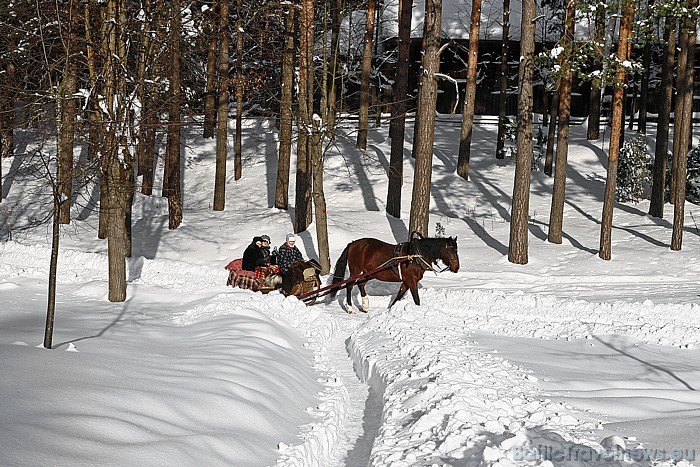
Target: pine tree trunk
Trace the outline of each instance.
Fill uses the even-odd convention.
[[[651,46],[648,42],[644,47],[643,58],[643,71],[640,94],[639,108],[638,131],[642,134],[646,134],[647,130],[647,113],[648,105],[649,83],[650,75],[651,53]]]
[[[181,172],[181,119],[180,115],[181,93],[181,22],[180,0],[173,0],[170,27],[170,42],[172,64],[170,70],[170,96],[169,121],[167,135],[166,163],[167,171],[165,175],[168,188],[167,192],[169,212],[169,229],[176,229],[182,222]]]
[[[360,149],[365,150],[367,145],[370,93],[370,77],[372,65],[373,45],[373,38],[376,14],[375,5],[375,0],[367,0],[366,24],[362,64],[360,94],[359,118],[358,129],[357,144]]]
[[[503,159],[505,156],[504,152],[507,117],[508,65],[509,50],[510,8],[510,0],[503,0],[503,17],[502,34],[501,57],[499,81],[499,112],[496,153],[496,159]]]
[[[437,82],[435,76],[439,71],[440,61],[442,0],[427,0],[425,10],[425,29],[422,67],[423,71],[420,80],[420,88],[418,100],[417,119],[419,123],[416,128],[416,156],[409,227],[409,233],[415,231],[425,236],[428,234],[430,197],[434,136],[435,109],[437,100]]]
[[[58,133],[57,156],[58,160],[57,181],[57,186],[60,198],[58,214],[60,224],[70,224],[70,209],[72,201],[73,158],[76,115],[76,102],[74,97],[77,86],[77,68],[75,52],[77,44],[77,12],[72,12],[69,24],[66,45],[66,63],[61,84],[59,88],[58,111],[58,119],[57,123]]]
[[[662,99],[658,117],[651,197],[649,209],[649,215],[663,219],[664,211],[667,164],[668,158],[670,117],[673,95],[673,82],[676,42],[676,23],[675,18],[667,17],[663,40],[666,45],[664,50],[661,80],[661,91]]]
[[[331,267],[330,262],[328,234],[326,204],[323,183],[323,157],[321,143],[322,145],[320,122],[315,121],[312,136],[312,157],[313,195],[316,233],[319,256],[319,260],[321,267],[321,275],[328,275]]]
[[[292,98],[294,67],[294,40],[295,6],[290,5],[288,9],[285,24],[285,43],[282,61],[282,72],[280,114],[279,145],[279,157],[276,186],[275,207],[279,209],[288,209],[288,200],[292,135]]]
[[[470,155],[473,127],[477,71],[481,9],[481,0],[472,0],[471,20],[466,82],[465,89],[465,97],[463,105],[462,121],[460,135],[460,141],[457,168],[457,174],[464,179],[468,181],[468,167]]]
[[[337,101],[337,80],[339,59],[340,36],[342,21],[343,0],[333,0],[331,10],[331,45],[330,66],[327,85],[328,87],[326,125],[326,132],[332,140],[335,140]]]
[[[214,138],[216,125],[216,96],[218,83],[217,82],[217,50],[218,38],[220,34],[218,27],[217,7],[215,1],[209,11],[210,17],[210,23],[209,40],[207,50],[206,77],[205,102],[204,105],[204,125],[203,138]]]
[[[219,0],[219,26],[220,38],[219,61],[218,78],[219,90],[218,95],[217,126],[216,159],[215,183],[213,211],[223,211],[225,207],[226,171],[227,143],[228,131],[229,79],[228,73],[229,51],[228,28],[229,6],[229,0]]]
[[[624,67],[618,66],[616,74],[616,84],[613,94],[612,110],[611,133],[609,147],[608,168],[604,196],[604,202],[601,225],[599,258],[606,260],[611,259],[611,240],[613,213],[615,200],[616,182],[621,131],[624,123],[624,85],[626,74]],[[631,35],[635,4],[633,0],[623,0],[622,7],[622,15],[619,34],[617,55],[618,63],[623,63],[629,58],[631,45],[628,41]]]
[[[682,100],[682,113],[680,117],[680,126],[676,120],[676,134],[673,139],[679,139],[678,152],[674,154],[675,197],[674,204],[674,215],[671,245],[671,250],[680,251],[682,247],[687,169],[688,148],[690,147],[692,138],[693,90],[694,72],[694,51],[696,43],[696,18],[692,17],[681,23],[683,28],[679,44],[680,50],[680,55],[687,54],[687,59],[684,68],[681,68],[679,59],[678,76],[679,82],[677,99]],[[687,10],[692,11],[698,7],[698,0],[687,0]],[[684,34],[686,38],[684,42],[683,38]]]
[[[594,80],[591,84],[591,93],[589,103],[589,115],[587,135],[587,140],[596,140],[600,137],[601,97],[600,80]],[[596,14],[595,19],[595,29],[594,40],[598,43],[602,43],[605,35],[605,13],[604,9],[599,9]],[[599,61],[595,65],[597,69],[603,68]]]
[[[571,101],[571,91],[572,81],[571,58],[574,45],[573,41],[576,6],[576,0],[567,0],[565,18],[565,33],[562,44],[565,50],[565,55],[562,61],[562,77],[560,81],[559,94],[558,127],[554,185],[550,214],[550,222],[548,236],[548,241],[557,244],[562,243],[563,217],[564,208],[568,151],[569,128]]]
[[[108,214],[107,227],[109,282],[108,299],[113,302],[123,302],[126,298],[126,275],[127,233],[126,224],[127,202],[133,190],[129,185],[130,159],[126,145],[127,122],[126,93],[124,72],[126,61],[124,38],[122,31],[125,6],[122,0],[108,0],[103,33],[104,44],[103,49],[105,61],[104,67],[106,104],[110,117],[105,126],[103,153]]]
[[[560,93],[559,89],[561,85],[560,80],[557,80],[556,86],[552,98],[550,114],[550,121],[548,126],[547,149],[546,147],[545,160],[544,173],[551,177],[553,174],[554,160],[555,136],[558,125],[558,121]]]
[[[630,116],[628,125],[628,129],[632,130],[634,126],[635,116],[637,108],[638,99],[637,98],[637,84],[634,80],[629,88],[630,92]],[[624,136],[623,134],[622,142],[624,142]]]
[[[243,41],[242,0],[237,0],[236,45],[236,115],[236,129],[234,149],[234,179],[239,180],[242,175],[242,119],[243,103],[244,83],[242,57],[243,57]]]
[[[298,101],[299,113],[299,120],[297,150],[297,159],[295,209],[295,233],[306,230],[311,221],[312,212],[310,204],[311,200],[311,153],[312,143],[309,136],[312,128],[313,98],[313,55],[314,31],[313,27],[314,17],[314,0],[302,0],[299,26],[300,30],[299,50],[299,97]]]
[[[145,19],[142,24],[139,34],[138,55],[135,80],[137,85],[136,92],[137,99],[141,106],[141,110],[138,119],[138,142],[135,155],[137,175],[143,173],[145,145],[144,144],[144,135],[145,131],[144,124],[146,114],[149,112],[149,104],[147,101],[146,76],[149,60],[151,56],[151,31],[154,26],[152,18],[151,3],[148,2],[143,5],[143,10]]]
[[[511,219],[508,260],[516,264],[528,264],[528,225],[530,180],[532,164],[532,120],[533,98],[533,78],[535,39],[535,27],[536,7],[535,0],[524,0],[522,6],[520,64],[519,72],[518,117],[518,130],[516,144],[517,150],[513,197],[511,212]]]
[[[142,194],[149,196],[152,195],[154,177],[156,153],[155,144],[156,128],[158,123],[157,116],[157,105],[155,101],[156,97],[151,88],[151,84],[146,84],[147,90],[145,95],[141,125],[141,154],[140,171],[142,175],[141,190]]]
[[[94,33],[91,18],[92,5],[93,0],[88,0],[84,2],[84,10],[83,15],[84,21],[87,62],[89,77],[89,84],[91,91],[89,96],[87,105],[88,113],[88,137],[87,146],[88,160],[95,161],[98,156],[98,149],[100,146],[100,128],[102,127],[101,116],[97,106],[98,84],[97,69],[95,53]]]
[[[405,125],[407,104],[409,64],[411,20],[413,0],[399,0],[399,13],[398,52],[394,82],[394,97],[395,101],[392,107],[392,114],[390,126],[391,146],[387,200],[386,212],[396,218],[401,218],[401,205],[403,178],[403,168],[405,133]]]

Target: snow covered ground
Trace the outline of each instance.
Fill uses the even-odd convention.
[[[224,265],[241,254],[254,235],[267,233],[278,246],[290,230],[293,212],[274,209],[276,135],[265,121],[247,122],[243,179],[228,184],[226,211],[211,212],[215,143],[186,132],[183,226],[167,231],[167,201],[137,194],[134,210],[134,253],[130,263],[127,302],[107,302],[106,242],[96,239],[96,217],[87,202],[95,193],[88,188],[73,207],[73,222],[62,229],[54,350],[42,349],[51,235],[44,220],[50,206],[37,160],[23,154],[3,161],[3,200],[0,204],[0,352],[0,465],[281,465],[285,466],[540,465],[689,465],[700,452],[700,334],[697,279],[700,270],[698,206],[687,204],[683,251],[669,251],[672,207],[667,205],[663,221],[646,216],[648,204],[616,205],[611,262],[597,257],[606,143],[585,141],[585,126],[573,126],[563,245],[546,242],[552,179],[533,171],[530,213],[530,262],[523,267],[507,262],[508,225],[514,163],[493,158],[496,126],[487,121],[476,124],[468,184],[455,175],[459,123],[448,118],[438,120],[430,225],[458,238],[461,271],[424,276],[419,307],[408,297],[386,310],[397,284],[369,283],[370,312],[348,315],[339,304],[345,294],[309,306],[276,293],[264,295],[227,287]],[[393,242],[406,240],[413,160],[406,158],[402,219],[385,215],[388,128],[372,129],[368,151],[361,155],[353,146],[351,133],[327,153],[325,176],[332,263],[350,240],[370,236]],[[314,225],[297,242],[307,258],[317,256]],[[25,135],[27,153],[34,146]]]

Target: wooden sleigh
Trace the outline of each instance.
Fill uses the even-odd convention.
[[[278,288],[285,296],[292,295],[299,297],[306,295],[319,288],[321,283],[319,275],[321,268],[318,262],[314,260],[299,260],[294,263],[288,275],[283,278],[279,284],[279,276],[275,274],[262,275],[258,272],[245,270],[242,267],[242,257],[232,261],[224,267],[229,271],[227,285],[244,289],[260,292],[266,294]],[[316,298],[304,300],[307,305],[313,304]]]

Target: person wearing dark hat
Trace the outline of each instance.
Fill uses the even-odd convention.
[[[261,251],[265,260],[266,265],[273,264],[272,261],[270,247],[270,243],[271,243],[269,235],[263,235],[259,238],[261,238]]]
[[[279,247],[277,257],[277,263],[280,269],[280,274],[285,277],[289,272],[294,262],[303,259],[303,257],[299,249],[295,245],[296,241],[296,237],[292,232],[286,236],[286,241],[283,245]]]
[[[257,267],[267,265],[262,249],[262,239],[260,236],[256,236],[244,252],[242,262],[242,269],[250,271],[255,271]]]

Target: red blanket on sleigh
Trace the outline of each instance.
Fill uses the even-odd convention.
[[[257,268],[256,271],[250,271],[242,269],[242,258],[238,258],[230,262],[225,268],[225,269],[229,270],[229,276],[227,281],[227,285],[235,286],[240,288],[258,291],[264,288],[269,288],[264,278],[271,273],[276,273],[280,270],[276,267],[278,266],[262,267]]]

